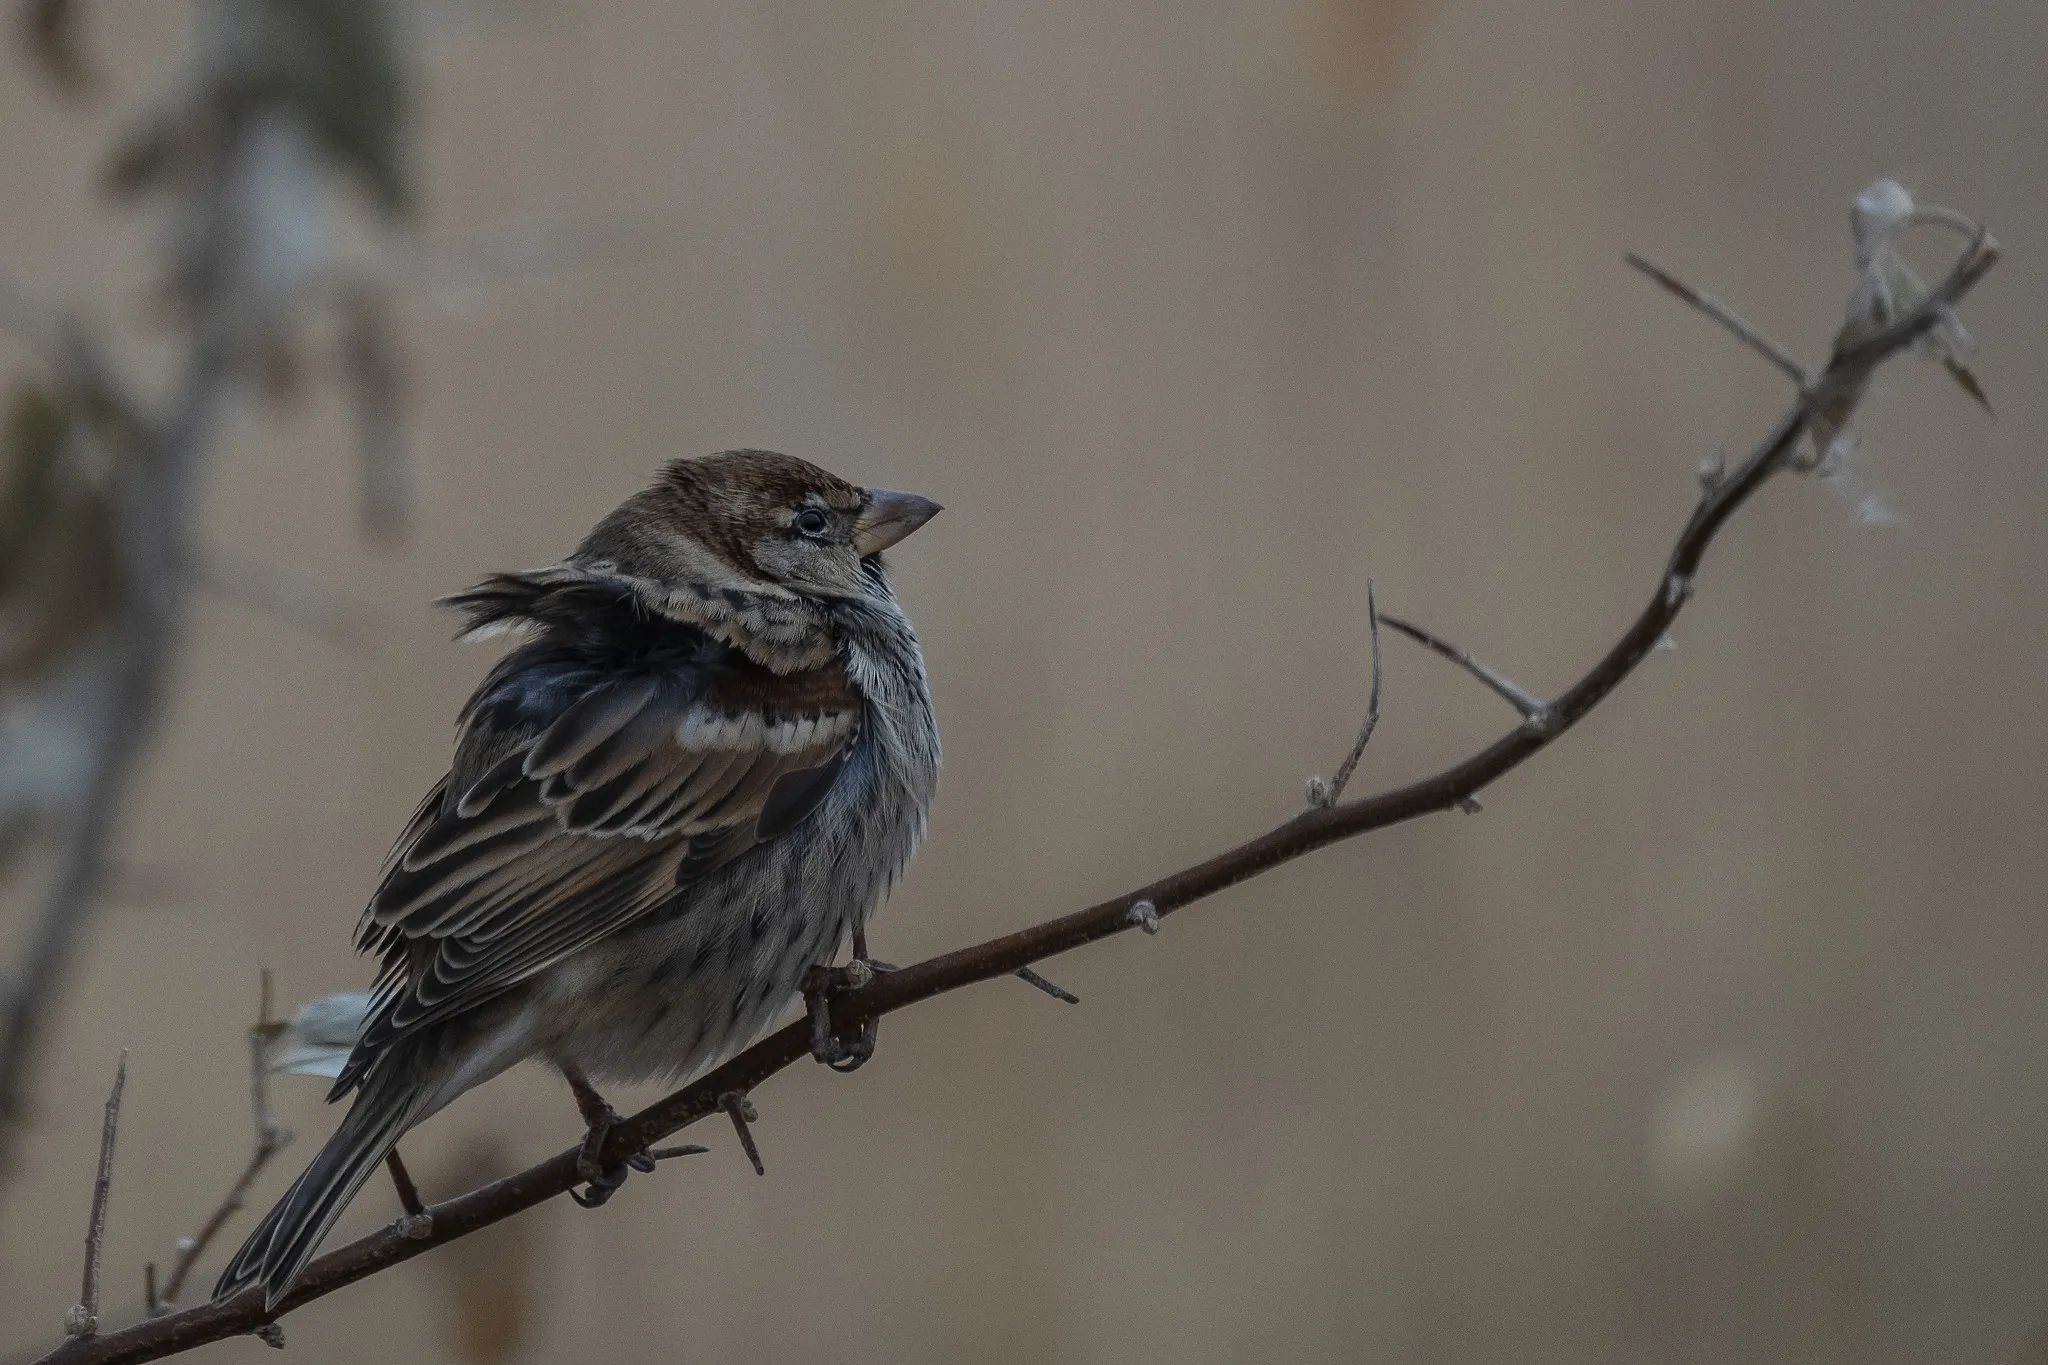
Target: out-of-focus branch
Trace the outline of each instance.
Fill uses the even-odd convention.
[[[996,939],[872,977],[866,987],[830,997],[831,1027],[844,1030],[972,983],[1011,975],[1044,959],[1138,927],[1155,931],[1161,917],[1322,847],[1436,812],[1465,808],[1484,788],[1546,748],[1605,700],[1658,645],[1691,597],[1693,579],[1719,530],[1773,475],[1787,468],[1819,401],[1865,388],[1872,370],[1940,325],[1997,260],[1997,249],[1980,227],[1941,284],[1889,326],[1839,342],[1826,369],[1801,392],[1770,434],[1735,471],[1707,486],[1677,538],[1647,604],[1614,644],[1570,687],[1542,708],[1545,724],[1524,722],[1476,753],[1422,780],[1360,799],[1308,810],[1245,844],[1110,900]],[[519,1173],[429,1208],[431,1227],[423,1237],[388,1229],[319,1257],[274,1310],[265,1307],[262,1286],[90,1341],[66,1343],[42,1358],[51,1363],[108,1365],[159,1359],[223,1337],[261,1330],[284,1313],[449,1241],[459,1239],[578,1186],[578,1151],[573,1148]],[[610,1129],[599,1158],[606,1167],[623,1162],[661,1138],[714,1114],[735,1112],[766,1079],[812,1054],[811,1023],[800,1019],[751,1046],[728,1062]],[[1829,417],[1848,416],[1837,402]]]
[[[110,851],[137,764],[152,737],[183,628],[196,570],[194,495],[200,470],[230,405],[314,294],[321,263],[303,251],[318,176],[353,175],[388,212],[405,204],[404,89],[390,7],[379,2],[333,6],[251,5],[239,0],[203,0],[195,8],[192,72],[176,102],[142,120],[119,157],[115,182],[129,196],[156,195],[170,223],[165,277],[186,343],[178,378],[164,402],[142,404],[105,352],[68,314],[42,307],[19,289],[0,289],[0,322],[29,342],[50,372],[67,455],[90,453],[92,496],[104,545],[93,542],[110,601],[65,641],[74,647],[34,678],[80,757],[33,811],[58,844],[53,872],[0,1006],[0,1181],[9,1175],[50,1016],[70,981],[85,927],[107,887]],[[23,12],[54,74],[61,60],[77,6],[31,2]],[[357,366],[382,400],[395,400],[398,387],[389,347]],[[50,540],[51,532],[32,508],[22,525]],[[376,428],[384,434],[394,418],[383,401]],[[35,690],[16,679],[6,705]]]

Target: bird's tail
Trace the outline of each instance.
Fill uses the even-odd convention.
[[[265,1285],[267,1305],[274,1306],[291,1287],[344,1210],[409,1127],[424,1117],[422,1088],[418,1080],[403,1073],[417,1069],[386,1064],[371,1069],[342,1123],[276,1206],[261,1221],[226,1267],[215,1287],[214,1299],[226,1299],[257,1282]]]

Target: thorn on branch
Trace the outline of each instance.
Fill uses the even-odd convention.
[[[1437,635],[1402,618],[1389,614],[1381,614],[1385,623],[1436,654],[1456,664],[1511,705],[1522,717],[1525,727],[1538,736],[1548,734],[1555,721],[1554,709],[1504,675],[1485,665],[1468,652]]]
[[[1668,291],[1716,321],[1785,374],[1803,394],[1813,381],[1804,368],[1784,350],[1714,296],[1686,283],[1631,250],[1624,255],[1627,263],[1649,277]]]
[[[758,1176],[765,1176],[765,1167],[749,1125],[758,1120],[758,1113],[746,1095],[735,1091],[722,1094],[718,1099],[718,1105],[730,1117],[741,1145]]]
[[[1332,779],[1326,781],[1319,776],[1310,778],[1306,799],[1311,809],[1326,809],[1338,802],[1354,773],[1378,724],[1382,677],[1379,620],[1373,582],[1368,578],[1367,588],[1369,629],[1372,667],[1372,681],[1366,716],[1351,748]]]
[[[711,1149],[701,1144],[685,1144],[651,1149],[646,1153],[652,1160],[659,1161],[679,1157],[706,1154]]]
[[[1141,899],[1133,904],[1126,913],[1129,922],[1138,926],[1149,936],[1159,933],[1160,920],[1156,907],[1151,900]]]
[[[1070,1004],[1080,1004],[1079,997],[1051,982],[1026,965],[1017,969],[1014,973],[1018,978],[1058,1000]]]
[[[121,1103],[126,1080],[128,1051],[122,1050],[110,1096],[105,1106],[97,1169],[92,1195],[85,1249],[81,1299],[65,1315],[64,1330],[67,1337],[78,1339],[91,1337],[96,1333],[101,1300],[101,1277],[104,1237]]]

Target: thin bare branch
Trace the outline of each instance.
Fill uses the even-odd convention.
[[[1458,666],[1505,700],[1523,717],[1526,726],[1542,731],[1551,724],[1553,708],[1504,675],[1484,664],[1468,652],[1426,629],[1390,613],[1383,613],[1381,619],[1390,627]]]
[[[1326,780],[1319,776],[1311,778],[1308,787],[1308,803],[1311,809],[1323,809],[1335,804],[1350,782],[1379,722],[1382,679],[1382,661],[1379,626],[1380,622],[1373,582],[1368,578],[1367,591],[1372,680],[1367,712],[1352,746],[1333,778]]]
[[[100,1309],[104,1238],[121,1104],[126,1081],[128,1052],[123,1048],[110,1095],[105,1106],[96,1174],[92,1194],[85,1250],[80,1302],[67,1313],[64,1326],[66,1336],[75,1340],[89,1338],[96,1334]]]
[[[1741,465],[1706,490],[1677,537],[1647,603],[1606,652],[1548,708],[1546,725],[1523,723],[1467,757],[1423,779],[1352,801],[1304,812],[1245,843],[1123,895],[1004,936],[877,976],[866,988],[834,1000],[835,1025],[875,1018],[1136,928],[1155,929],[1163,916],[1332,844],[1439,812],[1476,809],[1476,794],[1545,749],[1603,701],[1655,650],[1691,598],[1690,586],[1721,527],[1785,466],[1810,420],[1808,399],[1801,397]],[[432,1235],[412,1240],[387,1229],[318,1257],[273,1310],[259,1287],[88,1341],[65,1342],[42,1359],[52,1365],[111,1365],[160,1359],[208,1342],[261,1330],[286,1312],[578,1187],[578,1146],[531,1167],[435,1206]],[[610,1129],[598,1159],[608,1167],[711,1115],[723,1113],[769,1078],[811,1056],[810,1022],[800,1019],[753,1044],[729,1061]],[[1838,348],[1816,386],[1867,379],[1870,369],[1909,346],[1972,289],[1997,258],[1996,246],[1980,233],[1930,296],[1898,323],[1852,346]]]
[[[1785,351],[1715,296],[1688,284],[1631,250],[1624,255],[1627,263],[1648,276],[1668,291],[1709,316],[1788,376],[1802,391],[1810,384],[1811,378],[1805,369]]]

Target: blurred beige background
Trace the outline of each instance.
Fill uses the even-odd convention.
[[[1346,744],[1364,701],[1363,585],[1542,689],[1572,678],[1640,604],[1714,446],[1746,447],[1785,398],[1769,370],[1621,266],[1632,246],[1716,291],[1806,355],[1821,352],[1849,286],[1847,199],[1880,173],[1985,217],[2013,251],[1971,305],[1995,426],[1925,365],[1888,370],[1862,419],[1864,474],[1904,522],[1859,526],[1853,498],[1808,482],[1776,486],[1716,549],[1678,639],[1578,733],[1492,792],[1478,818],[1442,817],[1319,854],[1138,935],[1050,964],[1080,1009],[998,982],[888,1020],[877,1061],[848,1080],[806,1066],[758,1092],[766,1180],[712,1127],[713,1154],[635,1179],[603,1213],[546,1206],[496,1244],[434,1254],[290,1318],[294,1361],[2013,1361],[2048,1313],[2048,845],[2042,331],[2048,12],[2032,0],[1699,5],[1680,0],[1101,0],[1023,5],[535,2],[444,12],[423,64],[428,239],[544,222],[653,225],[664,252],[406,307],[424,487],[418,534],[394,552],[357,537],[349,429],[330,391],[293,416],[246,415],[209,477],[214,541],[316,575],[372,614],[371,643],[351,654],[214,599],[201,603],[178,697],[123,849],[179,882],[172,904],[116,907],[99,922],[0,1231],[0,1345],[47,1337],[74,1296],[94,1139],[116,1050],[134,1048],[109,1236],[109,1300],[128,1300],[241,1166],[248,1144],[243,1037],[264,963],[288,1002],[367,981],[347,937],[389,839],[445,759],[452,714],[487,664],[427,603],[487,570],[549,561],[668,456],[755,443],[940,498],[949,511],[899,554],[899,584],[929,650],[949,761],[929,843],[877,930],[876,952],[907,961],[1117,892],[1284,819]],[[89,186],[114,118],[167,79],[184,7],[105,0],[88,26],[115,98],[83,113],[54,102],[13,50],[0,63],[0,266],[125,322],[144,316],[148,223],[111,215]],[[1413,777],[1504,729],[1504,709],[1436,661],[1389,641],[1386,717],[1359,782]],[[480,1141],[523,1163],[568,1145],[577,1121],[559,1082],[535,1068],[473,1095],[405,1145],[430,1197],[452,1194]],[[333,1121],[308,1080],[279,1087],[300,1142],[263,1181],[267,1204]],[[481,1278],[525,1311],[523,1334],[450,1330]],[[343,1224],[353,1236],[397,1211],[379,1183]],[[248,1338],[207,1348],[207,1360],[268,1360]]]

